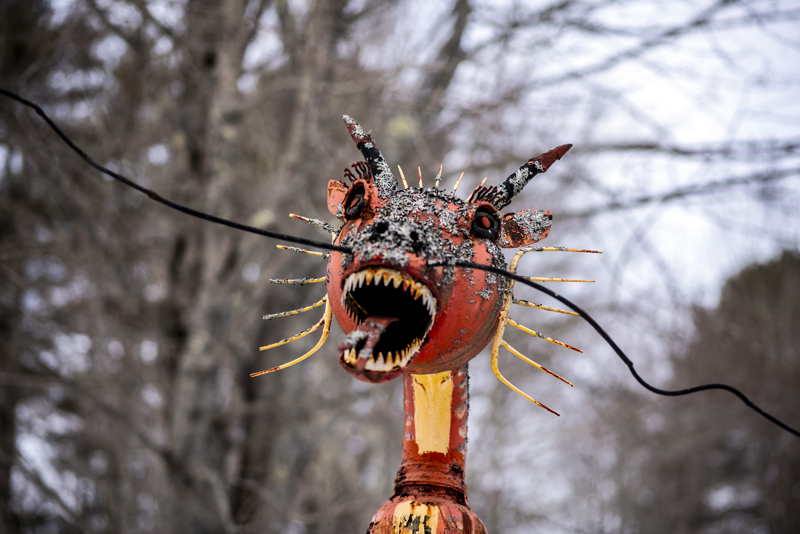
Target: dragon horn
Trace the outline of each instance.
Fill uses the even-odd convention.
[[[373,182],[377,189],[381,198],[387,198],[392,194],[399,190],[399,186],[383,156],[371,136],[365,132],[357,122],[348,115],[343,115],[341,118],[345,123],[357,147],[369,164],[371,168],[373,176]]]
[[[512,198],[521,192],[527,183],[536,175],[540,173],[544,173],[553,163],[561,158],[572,146],[571,144],[565,144],[557,147],[537,157],[533,158],[528,161],[506,179],[501,185],[488,188],[479,188],[484,190],[477,196],[491,201],[495,206],[499,210],[510,204]]]

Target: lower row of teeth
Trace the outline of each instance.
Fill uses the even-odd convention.
[[[365,370],[388,372],[398,368],[403,368],[412,358],[418,351],[422,343],[421,339],[416,339],[402,351],[390,352],[385,356],[381,351],[375,358],[374,354],[365,362]],[[353,348],[343,354],[343,359],[348,365],[355,366],[358,360],[356,349]]]

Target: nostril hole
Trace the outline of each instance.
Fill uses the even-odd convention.
[[[417,231],[411,231],[409,235],[411,242],[412,249],[416,252],[420,252],[423,248],[423,244]]]
[[[374,227],[374,234],[379,235],[381,235],[385,233],[388,229],[388,224],[385,222],[380,222],[376,223]]]

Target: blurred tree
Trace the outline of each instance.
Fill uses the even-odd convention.
[[[687,397],[667,406],[650,405],[639,412],[619,445],[627,453],[619,456],[619,506],[626,532],[691,532],[695,533],[746,532],[791,533],[800,529],[800,513],[794,505],[800,496],[800,460],[796,439],[760,418],[749,417],[748,410],[722,393],[709,393],[701,404]],[[748,392],[756,403],[770,406],[775,417],[791,420],[800,402],[800,325],[800,253],[786,250],[780,258],[764,264],[751,265],[727,281],[716,309],[695,309],[696,336],[686,352],[675,357],[673,388],[692,382],[712,382],[724,373],[732,385]],[[674,436],[688,436],[686,440],[676,440]]]
[[[667,10],[653,0],[554,2],[275,0],[11,0],[0,3],[0,85],[40,103],[90,155],[170,198],[217,215],[280,231],[320,238],[323,234],[284,219],[289,212],[325,218],[325,185],[358,156],[338,118],[345,111],[373,130],[390,162],[420,168],[428,181],[443,160],[447,179],[466,169],[465,188],[488,174],[498,179],[528,157],[566,141],[576,143],[574,154],[515,205],[552,209],[560,226],[550,237],[612,250],[612,275],[628,276],[624,296],[613,288],[596,304],[631,332],[675,319],[684,291],[670,269],[695,274],[652,228],[664,218],[666,233],[685,235],[683,208],[749,237],[759,224],[757,210],[769,206],[767,240],[794,242],[798,136],[796,130],[776,126],[796,81],[773,59],[796,56],[797,45],[780,32],[800,17],[797,7],[783,2],[687,1]],[[262,322],[257,315],[296,308],[320,299],[322,287],[271,287],[267,278],[320,275],[323,265],[309,257],[274,251],[273,243],[193,220],[150,203],[141,195],[99,179],[27,111],[6,101],[0,105],[0,527],[8,532],[352,532],[365,529],[371,515],[389,494],[399,456],[401,418],[398,386],[365,387],[338,370],[331,341],[322,356],[278,375],[250,381],[248,373],[294,357],[313,344],[308,338],[263,356],[254,349],[304,329],[312,319],[301,317]],[[591,396],[597,403],[560,428],[536,418],[534,440],[521,440],[529,425],[508,422],[517,401],[475,372],[471,498],[492,532],[617,529],[623,516],[637,520],[639,512],[609,498],[598,480],[615,472],[614,461],[600,461],[630,429],[608,425],[599,436],[591,422],[618,385],[599,356],[597,364],[560,362],[583,379],[583,392],[566,397],[536,383],[537,391],[575,408]],[[646,79],[663,89],[691,82],[686,113],[658,109],[673,93],[640,98]],[[547,257],[537,264],[545,276],[568,269],[567,259]],[[734,104],[752,94],[768,99],[774,114]],[[741,32],[769,37],[772,48],[747,49]],[[559,319],[539,321],[554,336],[573,331]],[[759,131],[741,116],[748,113],[775,119]],[[643,294],[677,306],[629,305]],[[565,469],[574,457],[595,467]],[[721,134],[700,119],[724,123]],[[542,461],[531,463],[531,442]]]

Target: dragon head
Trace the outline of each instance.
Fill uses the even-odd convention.
[[[356,172],[344,171],[350,183],[333,179],[328,185],[328,209],[344,223],[334,243],[351,248],[352,254],[333,252],[328,259],[326,283],[331,310],[347,337],[339,347],[339,363],[354,377],[369,382],[384,382],[397,377],[404,370],[421,375],[454,369],[473,358],[489,342],[497,325],[502,299],[503,279],[485,271],[452,268],[446,264],[457,259],[505,268],[501,248],[526,246],[547,237],[553,214],[545,210],[528,210],[502,215],[501,211],[535,174],[543,172],[572,146],[566,144],[527,162],[497,187],[478,187],[466,201],[440,188],[400,188],[372,138],[349,116],[342,117],[365,160],[352,166]]]

